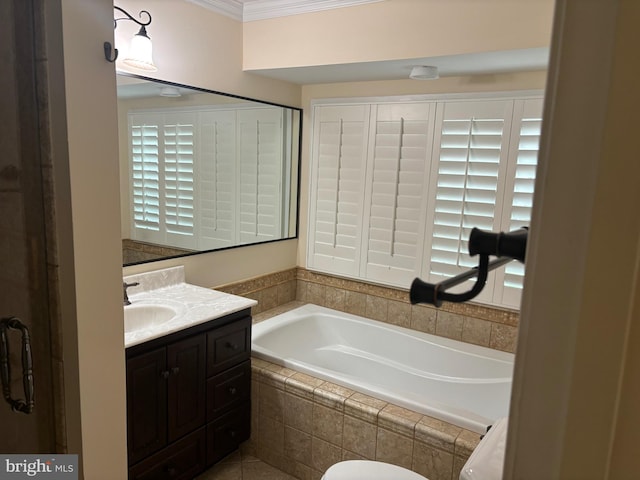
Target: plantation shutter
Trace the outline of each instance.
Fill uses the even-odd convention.
[[[236,210],[235,206],[236,186],[236,123],[234,111],[208,111],[199,113],[198,144],[198,154],[195,172],[196,184],[196,201],[199,208],[199,216],[198,234],[199,242],[198,249],[203,250],[227,247],[236,243],[236,231],[235,222]]]
[[[478,258],[472,259],[468,254],[468,237],[473,227],[496,232],[500,225],[504,178],[508,152],[509,134],[504,130],[511,124],[512,101],[463,101],[439,103],[436,119],[437,130],[434,141],[434,154],[432,158],[432,180],[430,184],[430,203],[425,256],[429,259],[427,271],[422,275],[434,283],[456,275],[478,264]],[[478,300],[491,301],[492,289],[488,281],[488,286]],[[457,287],[457,291],[469,289],[468,284]]]
[[[282,237],[282,213],[280,206],[283,176],[283,126],[282,109],[277,108],[265,109],[238,110],[237,115],[239,170],[239,238],[241,243],[250,243]]]
[[[376,281],[381,281],[400,286],[406,286],[421,272],[427,193],[424,187],[428,182],[429,168],[428,160],[431,153],[435,103],[416,103],[411,104],[385,104],[372,107],[372,119],[369,144],[369,169],[366,181],[368,187],[366,197],[363,253],[364,277]]]
[[[530,224],[541,129],[543,102],[541,98],[515,101],[509,168],[505,191],[505,207],[502,224],[502,231],[512,231]],[[496,301],[507,306],[518,307],[520,303],[525,271],[523,263],[515,261],[506,265],[504,270],[500,269],[496,276]]]
[[[160,117],[156,115],[131,115],[129,119],[130,147],[132,220],[132,234],[140,240],[153,241],[160,241],[160,124]]]
[[[173,245],[188,248],[195,248],[194,231],[194,156],[195,114],[179,113],[181,114],[166,114],[164,128],[164,174],[165,208],[165,226],[168,238]]]
[[[358,276],[363,222],[364,184],[366,169],[367,141],[370,107],[366,105],[346,105],[342,106],[316,106],[314,113],[314,133],[312,153],[312,180],[310,196],[309,239],[308,263],[310,267],[328,272]]]

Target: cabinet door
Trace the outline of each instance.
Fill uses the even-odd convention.
[[[168,407],[168,437],[170,442],[175,440],[194,430],[204,424],[206,411],[205,400],[205,363],[206,357],[205,350],[206,346],[205,335],[198,335],[172,344],[167,347],[167,359],[169,376]]]
[[[127,360],[127,428],[129,461],[130,465],[165,446],[167,442],[167,426],[166,422],[167,406],[166,353],[166,349],[163,347]]]

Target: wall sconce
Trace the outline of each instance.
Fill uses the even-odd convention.
[[[414,66],[410,74],[410,79],[421,80],[430,80],[439,78],[438,68],[435,66]]]
[[[123,59],[123,63],[128,66],[138,69],[150,72],[157,71],[157,67],[154,65],[152,57],[152,44],[145,28],[153,21],[148,11],[143,10],[139,13],[140,19],[144,13],[148,17],[148,21],[144,22],[138,21],[122,8],[115,6],[113,8],[123,13],[127,17],[114,18],[114,29],[117,28],[117,22],[121,20],[130,20],[135,22],[141,27],[137,34],[132,39],[127,57]],[[110,42],[104,42],[104,49],[105,59],[110,62],[115,62],[118,57],[118,49],[114,48]]]

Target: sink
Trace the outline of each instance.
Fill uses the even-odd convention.
[[[174,308],[165,305],[151,304],[135,304],[124,307],[124,327],[125,333],[129,333],[166,323],[173,319],[179,313]]]

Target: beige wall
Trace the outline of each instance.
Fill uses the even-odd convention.
[[[64,45],[64,59],[58,58],[52,73],[52,124],[54,128],[54,167],[56,178],[56,209],[58,213],[61,301],[65,363],[66,413],[69,453],[82,453],[81,460],[85,478],[100,479],[126,478],[125,366],[124,362],[122,296],[121,285],[119,219],[118,178],[114,67],[103,59],[102,42],[112,37],[112,0],[63,0],[59,2],[47,2],[49,41],[59,48]],[[62,38],[56,38],[61,27],[62,21]]]
[[[244,25],[244,69],[255,69],[377,61],[528,48],[548,47],[554,0],[452,0],[386,0],[381,2],[306,14],[249,22]]]
[[[637,345],[640,320],[638,308],[640,217],[636,214],[640,199],[636,136],[640,95],[636,86],[640,63],[636,48],[640,39],[637,26],[640,21],[640,4],[635,0],[558,0],[540,157],[523,300],[509,432],[505,478],[586,479],[628,479],[638,477],[637,452],[640,417],[637,406],[639,385]]]
[[[431,81],[403,80],[341,83],[303,86],[302,92],[303,116],[303,127],[301,175],[300,227],[299,247],[297,261],[299,266],[306,267],[307,244],[309,179],[311,130],[313,123],[311,106],[312,100],[328,99],[398,96],[415,96],[431,94],[447,94],[477,92],[503,92],[521,90],[544,90],[545,84],[546,72],[536,71],[537,72],[459,77],[445,77]]]

